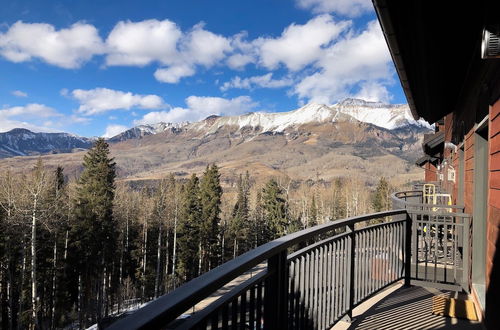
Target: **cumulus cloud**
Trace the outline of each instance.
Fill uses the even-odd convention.
[[[8,131],[14,128],[24,128],[36,131],[54,131],[53,129],[44,125],[51,122],[46,120],[49,118],[61,117],[62,115],[52,108],[42,104],[33,103],[22,106],[17,106],[0,109],[0,131]]]
[[[255,41],[259,45],[260,51],[260,62],[265,68],[274,69],[281,63],[285,65],[290,70],[295,71],[299,70],[321,58],[324,48],[330,44],[340,33],[348,28],[352,24],[348,21],[343,21],[335,22],[331,15],[321,15],[309,20],[305,25],[300,25],[292,24],[285,29],[280,37],[276,38],[262,38]]]
[[[17,97],[21,97],[23,98],[28,97],[28,94],[25,92],[19,90],[15,90],[11,92],[11,94]]]
[[[360,90],[353,97],[361,99],[368,101],[372,101],[377,102],[377,101],[387,103],[392,99],[392,96],[385,86],[378,82],[374,81],[368,81],[360,84]]]
[[[248,89],[252,89],[256,87],[265,88],[279,88],[289,86],[293,83],[293,80],[289,78],[277,79],[272,79],[272,72],[264,75],[258,76],[254,76],[246,78],[242,78],[238,76],[231,79],[231,81],[225,83],[220,87],[221,91],[226,91],[231,88]]]
[[[107,111],[121,109],[129,110],[133,108],[146,109],[157,109],[165,107],[164,99],[156,95],[146,95],[134,94],[130,92],[126,92],[104,88],[95,88],[97,89],[88,90],[76,89],[71,92],[71,96],[80,102],[78,112],[84,115],[93,115],[103,113]]]
[[[108,48],[108,53],[106,60],[106,65],[120,65],[143,66],[155,61],[165,65],[174,63],[178,57],[177,44],[182,35],[181,31],[176,24],[168,20],[159,21],[154,19],[139,22],[123,21],[118,22],[108,36],[106,40],[106,44]]]
[[[167,68],[161,68],[156,70],[154,74],[155,77],[158,81],[168,83],[178,83],[181,78],[191,76],[195,74],[195,70],[193,66],[188,64],[183,64],[179,65],[175,65]]]
[[[191,62],[209,67],[213,65],[224,58],[227,52],[231,50],[230,40],[220,35],[215,34],[203,28],[203,24],[197,24],[189,33],[181,46],[183,55]]]
[[[119,134],[127,130],[128,128],[127,126],[115,124],[111,124],[107,126],[105,132],[102,136],[102,137],[106,138],[110,138]]]
[[[370,21],[365,30],[358,34],[350,33],[326,50],[324,55],[316,64],[318,71],[304,78],[294,87],[293,92],[303,99],[325,103],[331,103],[353,95],[353,91],[360,83],[363,94],[371,86],[378,86],[390,84],[393,78],[393,71],[391,59],[380,27],[377,21]],[[381,97],[386,97],[382,92]]]
[[[301,8],[305,9],[310,10],[314,13],[333,13],[349,17],[354,17],[359,16],[367,12],[373,11],[373,6],[370,0],[296,0],[296,4]]]
[[[241,96],[230,99],[215,97],[210,97],[190,96],[185,100],[187,107],[185,108],[179,107],[173,108],[167,111],[154,111],[144,115],[141,119],[134,121],[134,125],[155,123],[162,122],[174,122],[172,123],[187,121],[193,122],[201,120],[211,115],[239,115],[254,110],[258,104],[252,100],[249,96]]]
[[[102,41],[96,28],[92,25],[81,23],[75,23],[66,29],[56,30],[53,25],[42,23],[26,23],[19,21],[14,24],[4,33],[0,35],[0,54],[7,59],[13,62],[24,62],[37,58],[47,63],[60,67],[70,69],[78,68],[84,63],[91,59],[93,55],[103,53],[104,49]]]

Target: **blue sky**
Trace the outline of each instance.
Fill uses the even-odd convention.
[[[36,131],[65,131],[84,136],[111,136],[129,127],[144,123],[194,121],[202,119],[212,114],[236,115],[252,111],[288,111],[310,102],[333,104],[347,97],[359,97],[367,100],[400,103],[406,103],[370,0],[274,0],[230,1],[214,0],[152,1],[42,1],[6,0],[0,13],[0,132],[23,126]]]

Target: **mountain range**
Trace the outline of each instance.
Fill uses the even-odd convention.
[[[245,170],[249,170],[258,175],[268,176],[286,173],[291,176],[305,177],[320,173],[326,179],[348,173],[355,169],[368,178],[374,175],[391,176],[395,174],[411,177],[415,172],[411,164],[420,148],[422,136],[432,128],[427,122],[413,120],[407,105],[393,105],[354,99],[347,99],[332,106],[310,103],[294,111],[274,113],[255,112],[237,116],[211,116],[198,122],[190,123],[142,125],[132,128],[109,139],[112,154],[116,157],[120,178],[133,180],[154,179],[173,171],[180,176],[202,171],[208,163],[216,162],[221,165],[225,177],[230,178]],[[58,153],[44,157],[46,164],[63,163],[67,170],[77,173],[80,168],[82,154],[81,149],[89,148],[94,139],[77,137],[66,133],[35,133],[22,129],[17,129],[0,134],[0,157],[21,156],[25,164],[35,160],[37,154]],[[0,167],[13,166],[21,157],[15,157],[2,160]]]

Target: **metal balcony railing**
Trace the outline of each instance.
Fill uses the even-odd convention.
[[[402,279],[407,286],[411,284],[459,290],[468,288],[469,270],[469,255],[471,240],[470,215],[451,211],[464,210],[459,206],[424,204],[417,190],[393,194],[393,203],[400,209],[333,221],[288,235],[258,247],[190,281],[174,291],[155,300],[133,314],[112,324],[110,329],[318,329],[328,329],[342,319],[351,317],[354,308],[389,285]],[[196,313],[191,313],[194,306],[214,294],[219,297]],[[266,267],[247,280],[246,273],[264,263]],[[240,284],[227,288],[229,283],[238,278],[243,279]],[[380,224],[369,225],[370,220],[385,220]]]
[[[282,237],[248,252],[192,280],[174,291],[155,300],[133,314],[112,324],[110,329],[226,329],[230,328],[249,329],[326,329],[351,313],[353,308],[383,288],[405,277],[409,280],[409,260],[411,227],[406,210],[395,210],[344,219],[323,224]],[[267,262],[267,268],[223,294],[214,302],[183,321],[178,317],[231,281],[263,262]],[[366,227],[367,221],[386,218],[392,216],[392,221]],[[344,233],[335,235],[335,230],[345,229]],[[307,245],[300,250],[296,247]],[[297,251],[289,253],[295,247]]]

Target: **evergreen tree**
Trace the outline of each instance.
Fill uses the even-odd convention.
[[[220,220],[222,189],[220,185],[220,174],[217,166],[214,163],[211,167],[207,166],[200,183],[201,222],[200,234],[201,244],[202,271],[205,272],[217,266],[220,259],[220,243],[219,245],[220,233],[219,226]]]
[[[178,234],[179,262],[179,274],[186,282],[198,276],[200,265],[200,260],[201,240],[200,235],[201,209],[200,194],[199,179],[194,173],[185,186],[182,193],[183,203],[180,214]]]
[[[375,212],[379,212],[388,210],[391,208],[390,193],[390,189],[389,185],[387,181],[384,177],[381,177],[372,198],[372,206]]]
[[[237,184],[237,199],[232,211],[231,232],[233,239],[233,257],[234,257],[250,249],[252,245],[249,235],[251,229],[249,225],[249,177],[247,172],[244,179],[240,174]]]
[[[78,278],[78,299],[81,303],[80,310],[80,325],[85,327],[88,317],[93,321],[100,321],[102,317],[104,300],[107,295],[105,283],[110,270],[110,266],[116,250],[117,229],[113,217],[113,203],[115,188],[114,182],[116,174],[115,168],[116,164],[109,154],[109,145],[100,137],[84,157],[83,166],[83,171],[78,181],[74,208],[75,220],[72,230],[72,243]]]
[[[283,195],[283,191],[277,184],[276,180],[270,179],[264,188],[262,194],[264,213],[265,221],[265,225],[269,227],[270,235],[270,240],[280,237],[288,233],[288,225],[289,221],[286,217],[286,201]]]

